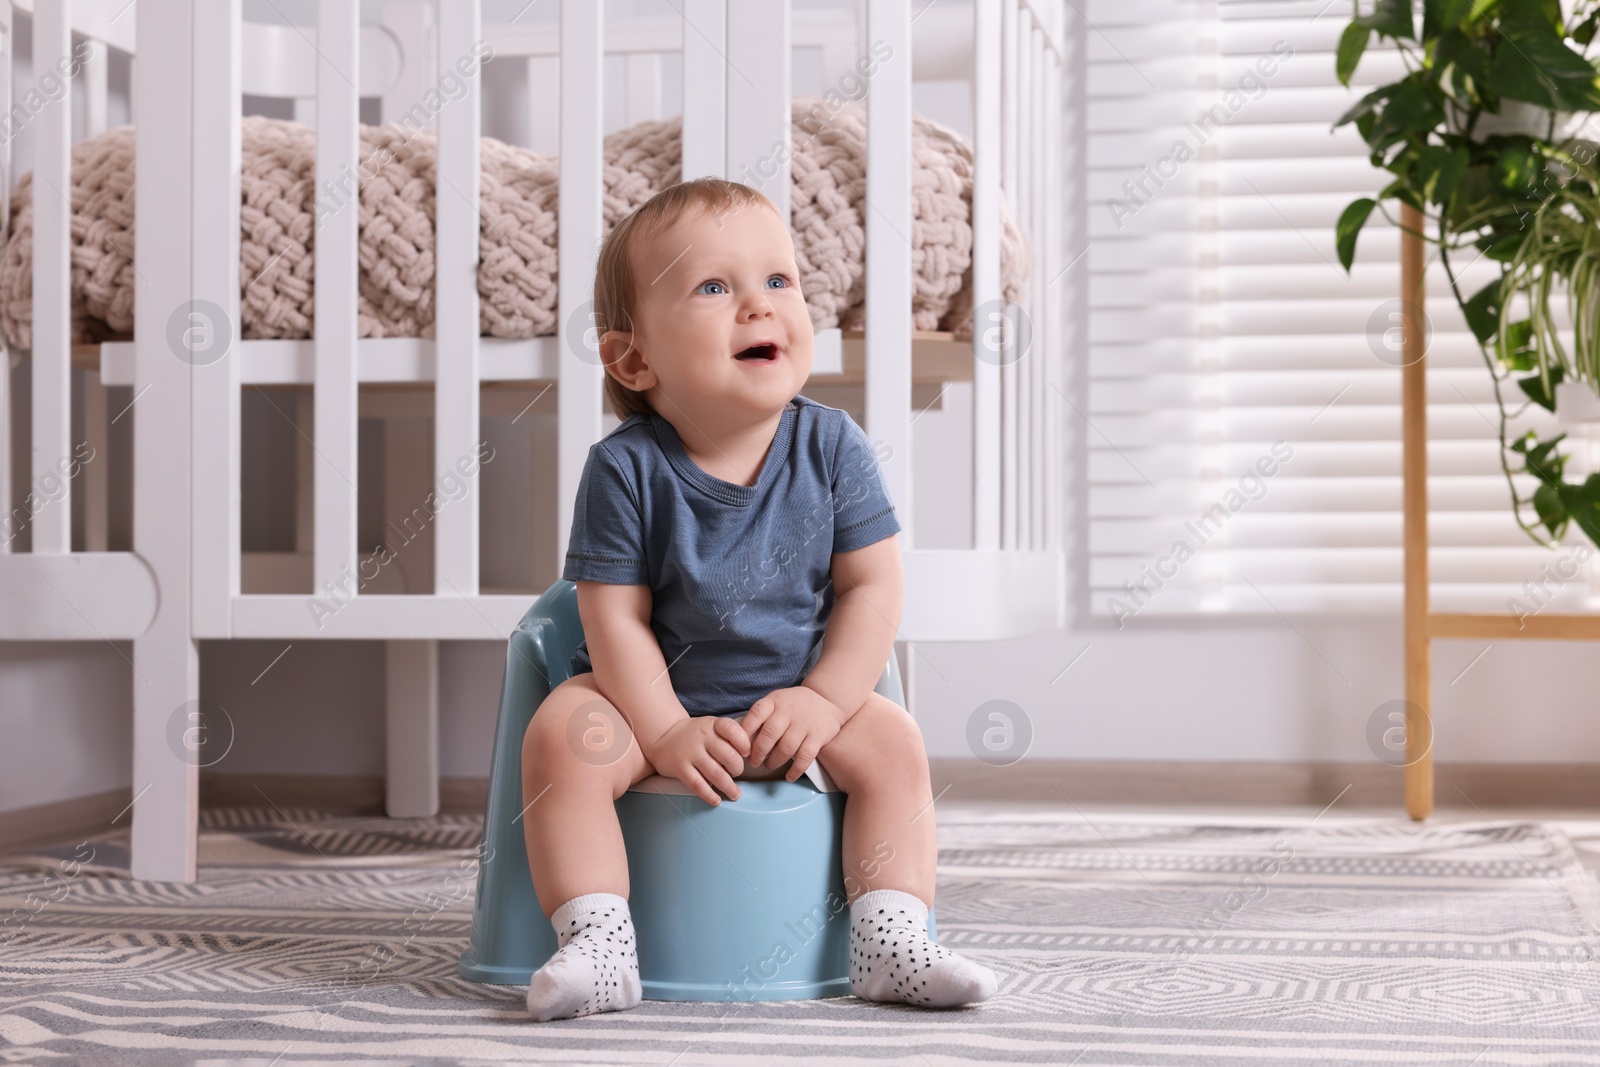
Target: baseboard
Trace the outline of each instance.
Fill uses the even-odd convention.
[[[322,776],[316,775],[253,774],[249,775],[202,772],[200,779],[200,800],[203,807],[261,806],[271,804],[281,807],[310,807],[337,814],[380,815],[385,813],[386,796],[384,776],[378,775]],[[440,780],[440,813],[483,814],[487,795],[487,779],[445,777]]]
[[[384,777],[380,775],[322,775],[214,773],[202,771],[199,780],[200,803],[204,807],[255,807],[264,806],[313,808],[335,814],[358,815],[383,814],[385,797]]]
[[[1403,773],[1376,761],[1321,762],[1233,761],[1102,761],[1028,760],[998,768],[973,759],[930,759],[934,794],[942,800],[1079,803],[1289,805],[1326,804],[1338,797],[1343,807],[1391,808],[1403,814]],[[1600,777],[1592,763],[1440,763],[1435,764],[1435,805],[1438,809],[1512,807],[1600,808]],[[205,773],[200,775],[200,801],[206,807],[275,805],[357,815],[382,815],[386,807],[383,776],[246,775]],[[132,790],[126,787],[97,794],[0,813],[0,854],[42,843],[56,843],[126,825]],[[441,813],[480,815],[488,794],[486,778],[454,777],[440,779]]]
[[[1404,811],[1404,771],[1377,761],[1114,761],[1029,760],[998,768],[973,759],[930,759],[934,793],[952,799],[1071,803],[1298,805],[1331,803],[1337,796],[1342,806],[1391,807],[1398,813]],[[1600,778],[1593,763],[1434,763],[1436,808],[1507,807],[1600,807]]]
[[[994,767],[973,759],[933,758],[929,761],[935,794],[943,799],[1072,803],[1295,805],[1326,804],[1339,797],[1342,806],[1387,807],[1403,813],[1403,771],[1375,761],[1144,761],[1025,760],[1007,767]],[[1592,763],[1440,763],[1434,765],[1436,808],[1509,807],[1600,807],[1600,776]],[[383,814],[384,784],[382,776],[201,775],[201,801],[206,806],[261,805],[264,796],[280,806],[310,807],[352,814]],[[482,814],[487,796],[486,778],[457,777],[440,779],[441,812]]]
[[[130,806],[133,796],[130,786],[99,793],[0,813],[0,855],[35,845],[60,843],[93,834],[98,835],[115,828],[126,828],[129,820],[125,814]]]

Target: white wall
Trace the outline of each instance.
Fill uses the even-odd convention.
[[[131,667],[123,657],[131,655],[131,643],[84,643],[0,642],[0,812],[128,787],[131,773]]]

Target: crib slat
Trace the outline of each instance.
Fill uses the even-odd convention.
[[[1047,147],[1044,140],[1049,136],[1045,118],[1044,86],[1046,81],[1043,29],[1036,25],[1033,31],[1030,93],[1033,99],[1030,180],[1032,247],[1043,249],[1047,238],[1044,218],[1043,181]],[[1046,486],[1043,475],[1044,459],[1043,428],[1041,400],[1045,385],[1043,372],[1043,351],[1038,344],[1039,338],[1036,334],[1026,357],[1029,371],[1029,406],[1031,493],[1029,547],[1036,550],[1042,547]],[[1042,322],[1047,313],[1042,294],[1042,282],[1039,269],[1035,268],[1030,274],[1030,316]]]
[[[1018,490],[1017,471],[1017,368],[1013,361],[1015,336],[1009,325],[1004,331],[1004,347],[1000,356],[1001,504],[1000,548],[1017,549]],[[1017,0],[1003,0],[1002,126],[1004,142],[1002,185],[1009,215],[1015,222],[1018,216],[1017,183],[1021,129],[1018,122],[1018,38],[1021,31]],[[1014,316],[1016,308],[1007,305],[1006,314]]]
[[[1019,25],[1018,58],[1018,119],[1017,224],[1031,245],[1035,241],[1033,185],[1035,160],[1035,116],[1033,18],[1031,10],[1023,8]],[[1018,345],[1011,364],[1017,380],[1017,548],[1031,549],[1032,508],[1035,499],[1033,473],[1031,396],[1034,359],[1021,351],[1020,338],[1014,338]],[[1023,286],[1021,316],[1028,316],[1038,310],[1030,285]]]
[[[1050,184],[1053,180],[1054,139],[1058,134],[1052,123],[1054,112],[1051,96],[1055,58],[1049,47],[1049,21],[1047,15],[1041,26],[1041,47],[1036,68],[1039,72],[1039,172],[1036,193],[1040,249],[1031,273],[1035,295],[1034,330],[1030,357],[1036,362],[1035,416],[1037,465],[1039,492],[1036,514],[1035,548],[1044,552],[1051,547],[1051,524],[1054,497],[1063,491],[1054,479],[1053,457],[1051,453],[1050,396],[1055,378],[1051,364],[1053,338],[1050,326],[1052,310],[1048,292],[1049,273],[1048,268],[1053,238],[1053,213],[1049,190],[1060,188]]]
[[[0,508],[0,554],[10,554],[18,526],[11,505],[13,499],[11,472],[12,443],[10,346],[0,344],[0,501],[4,506]],[[13,23],[9,15],[0,26],[0,114],[9,114],[11,103],[11,75],[14,51]],[[10,195],[13,168],[10,138],[2,138],[0,145],[0,244],[9,239]]]
[[[788,125],[791,119],[790,0],[727,0],[727,34],[725,51],[727,67],[727,178],[758,188],[776,207],[786,224],[790,217],[790,177]]]
[[[1031,9],[1024,19],[1025,35],[1021,44],[1021,65],[1024,133],[1020,143],[1021,157],[1019,196],[1025,228],[1031,246],[1037,248],[1039,235],[1037,201],[1039,114],[1037,29]],[[1036,546],[1034,535],[1039,494],[1034,408],[1037,353],[1031,350],[1019,358],[1019,395],[1021,403],[1019,476],[1022,484],[1019,523],[1019,547],[1030,550]],[[1025,313],[1030,317],[1042,311],[1035,297],[1036,273],[1024,288]]]
[[[1042,272],[1042,320],[1045,326],[1037,341],[1047,377],[1042,395],[1046,436],[1045,442],[1046,524],[1044,548],[1048,551],[1062,551],[1063,545],[1060,528],[1062,502],[1068,491],[1062,464],[1057,388],[1066,389],[1066,380],[1061,368],[1060,303],[1052,291],[1061,263],[1061,201],[1070,195],[1061,167],[1065,134],[1062,119],[1062,58],[1058,51],[1048,55],[1046,140],[1047,160],[1045,188],[1056,192],[1045,197],[1047,220],[1044,255],[1039,268]],[[1052,4],[1051,40],[1059,42],[1059,8]]]
[[[357,177],[359,7],[357,0],[320,0],[317,25],[316,182],[318,197],[315,249],[314,334],[315,355],[314,440],[318,457],[314,482],[314,547],[313,582],[318,597],[335,590],[345,597],[357,593],[357,375],[355,355],[357,332],[357,235],[359,216]]]
[[[81,374],[79,379],[83,398],[83,424],[85,440],[93,459],[82,467],[83,542],[85,551],[106,551],[108,542],[108,422],[106,390],[98,374],[91,370]],[[85,138],[95,137],[107,128],[107,55],[105,43],[97,39],[84,42],[88,49],[80,65],[83,81]]]
[[[570,532],[578,483],[589,448],[601,435],[604,372],[591,346],[593,282],[597,250],[603,231],[603,87],[603,5],[600,0],[563,0],[561,15],[560,136],[558,283],[558,326],[562,339],[558,387],[558,513],[556,573],[561,573]]]
[[[1003,155],[1002,160],[1002,185],[1006,195],[1006,209],[1014,219],[1017,211],[1016,178],[1018,167],[1017,47],[1020,30],[1020,14],[1018,0],[1002,0],[1002,66],[1001,70]]]
[[[224,638],[231,636],[231,604],[240,591],[240,518],[241,488],[239,278],[240,232],[241,98],[240,94],[241,18],[239,0],[209,0],[195,9],[196,34],[211,44],[195,53],[195,143],[207,146],[193,157],[193,229],[191,235],[195,324],[207,330],[208,350],[195,356],[191,380],[193,441],[201,445],[192,450],[194,536],[192,540],[194,624],[197,636]]]
[[[865,211],[866,266],[866,322],[865,415],[867,436],[882,448],[880,460],[884,484],[903,530],[900,540],[902,549],[914,546],[911,428],[911,302],[912,298],[911,195],[911,20],[909,0],[868,0],[867,41],[884,43],[892,53],[878,68],[867,100],[866,199],[871,208]]]
[[[437,353],[434,469],[436,486],[464,485],[461,495],[440,506],[436,519],[435,561],[436,595],[476,596],[479,586],[479,478],[477,474],[479,426],[479,297],[478,293],[481,73],[464,78],[456,63],[474,60],[480,39],[481,13],[479,0],[458,0],[450,5],[450,17],[440,19],[438,57],[441,82],[447,72],[465,86],[461,96],[447,102],[438,115],[437,252]]]
[[[1054,541],[1050,547],[1064,553],[1072,547],[1066,525],[1073,519],[1070,504],[1075,498],[1075,468],[1069,455],[1067,420],[1073,416],[1062,396],[1074,388],[1075,366],[1066,361],[1068,352],[1081,352],[1074,340],[1083,310],[1073,296],[1078,291],[1076,269],[1088,273],[1086,258],[1078,258],[1077,228],[1072,223],[1079,210],[1073,207],[1070,219],[1066,206],[1086,202],[1075,161],[1082,136],[1077,110],[1067,102],[1067,93],[1077,102],[1077,87],[1083,84],[1070,70],[1077,70],[1078,63],[1069,58],[1066,12],[1058,2],[1056,9],[1056,40],[1062,44],[1054,65],[1054,85],[1049,94],[1056,113],[1049,127],[1056,132],[1051,188],[1062,192],[1049,199],[1055,225],[1049,253],[1053,256],[1045,296],[1050,305],[1050,360],[1060,389],[1050,389],[1051,423],[1057,436],[1051,452],[1056,460]]]
[[[725,135],[727,112],[727,64],[718,49],[726,38],[727,24],[726,0],[684,0],[683,69],[683,90],[682,175],[684,179],[706,176],[726,176],[728,155]]]
[[[1000,127],[1000,11],[994,4],[974,4],[974,74],[973,78],[974,140],[972,285],[974,310],[973,335],[973,547],[978,550],[994,550],[999,544],[1000,483],[999,367],[987,345],[991,325],[988,311],[1000,297],[1000,189],[1002,141]]]
[[[33,265],[32,438],[31,484],[48,498],[50,487],[63,482],[62,468],[72,461],[70,363],[70,231],[71,203],[70,158],[72,103],[69,82],[52,102],[49,97],[35,120],[35,174]],[[33,68],[37,80],[65,67],[71,49],[69,0],[39,0],[35,7],[33,25]],[[32,518],[32,546],[35,553],[63,554],[71,551],[71,493],[62,490],[60,497],[42,507]]]

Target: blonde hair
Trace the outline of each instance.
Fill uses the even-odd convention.
[[[605,238],[598,254],[593,296],[594,323],[600,335],[611,329],[632,331],[637,295],[630,252],[637,234],[659,233],[694,208],[715,215],[750,205],[763,204],[776,212],[776,208],[766,196],[748,185],[714,177],[702,177],[671,186],[653,196],[618,223]],[[651,414],[652,410],[645,393],[628,387],[610,373],[606,367],[605,391],[615,414],[624,420],[633,414]]]

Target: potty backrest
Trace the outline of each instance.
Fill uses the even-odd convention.
[[[531,629],[538,625],[544,630],[542,643],[546,662],[542,665],[547,672],[549,689],[553,689],[569,677],[572,657],[584,638],[574,582],[558,578],[532,605],[519,624],[519,629]]]

